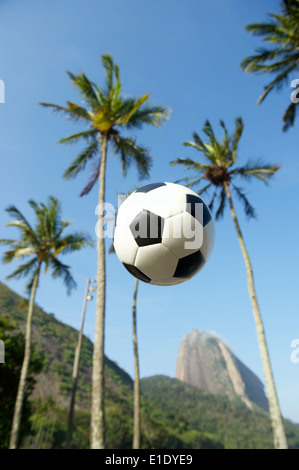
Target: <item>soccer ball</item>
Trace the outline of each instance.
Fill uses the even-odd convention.
[[[203,268],[211,254],[214,241],[214,222],[209,208],[197,194],[190,189],[178,184],[161,182],[144,186],[133,193],[119,207],[114,234],[114,248],[119,259],[128,271],[138,279],[151,284],[166,286],[179,284],[191,278]]]

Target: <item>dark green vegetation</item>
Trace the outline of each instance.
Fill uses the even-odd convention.
[[[145,448],[252,448],[273,447],[270,421],[267,414],[262,411],[251,412],[242,404],[235,404],[226,399],[207,394],[177,380],[159,376],[141,380],[142,391],[141,402],[142,439],[141,446]],[[27,403],[23,419],[26,426],[21,447],[60,448],[64,447],[67,418],[67,409],[71,380],[74,350],[78,333],[75,329],[58,321],[52,314],[47,314],[36,305],[33,318],[33,332],[34,354],[39,365],[41,361],[40,353],[44,354],[42,372],[36,376],[36,386],[31,398],[31,403]],[[133,411],[133,383],[129,375],[106,357],[106,376],[107,448],[132,448]],[[73,448],[89,448],[92,345],[90,340],[84,336],[83,340],[73,440]],[[21,331],[23,330],[27,311],[22,298],[0,282],[0,317],[6,315],[10,322],[17,322]],[[299,447],[299,426],[285,422],[288,439],[290,447]],[[2,378],[2,368],[8,366],[8,360],[18,361],[20,367],[22,358],[16,349],[18,356],[12,359],[7,355],[7,364],[0,364],[0,392],[6,394],[7,390],[6,382]],[[12,415],[15,397],[10,390],[10,406]],[[4,419],[5,409],[0,407],[0,424]],[[41,369],[31,364],[31,374]],[[15,390],[18,382],[18,372],[16,372]],[[1,436],[1,446],[5,446]],[[4,333],[0,329],[1,339]],[[6,332],[9,336],[15,332]]]
[[[24,335],[20,332],[16,332],[16,323],[9,321],[4,315],[0,315],[0,337],[5,345],[5,363],[1,363],[0,368],[1,373],[0,378],[0,400],[1,406],[0,417],[0,448],[7,448],[9,443],[9,439],[15,399],[17,392],[21,366],[24,352]],[[24,398],[23,414],[23,418],[20,430],[21,439],[30,432],[30,417],[32,413],[32,406],[28,399],[35,385],[35,380],[33,374],[39,373],[43,367],[43,356],[33,348],[31,352],[31,360]]]
[[[141,389],[143,396],[158,405],[162,405],[164,411],[170,413],[174,421],[173,425],[175,429],[181,425],[182,435],[196,443],[198,430],[205,430],[205,435],[210,437],[212,442],[220,442],[224,448],[273,448],[273,440],[270,420],[267,413],[257,408],[251,412],[243,403],[233,402],[226,398],[207,394],[181,381],[164,376],[155,376],[141,380]],[[284,421],[289,447],[299,448],[299,426],[286,421]]]

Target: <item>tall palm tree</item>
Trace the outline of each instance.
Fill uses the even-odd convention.
[[[145,94],[138,98],[126,98],[121,95],[122,87],[118,66],[114,62],[110,55],[106,54],[100,58],[105,71],[106,80],[104,88],[100,88],[83,73],[76,75],[68,72],[73,84],[79,91],[86,107],[68,101],[65,107],[53,104],[45,103],[40,104],[63,114],[71,120],[81,122],[86,126],[85,130],[60,140],[60,143],[73,143],[82,140],[87,144],[85,148],[72,162],[63,175],[67,179],[76,177],[78,173],[85,169],[87,163],[92,163],[92,170],[89,180],[79,196],[87,195],[99,179],[99,203],[97,245],[97,284],[96,319],[93,358],[91,424],[91,448],[105,448],[104,378],[104,338],[105,316],[105,288],[106,284],[105,269],[105,248],[103,224],[103,216],[105,197],[106,164],[108,144],[111,144],[112,151],[120,158],[124,175],[130,163],[135,162],[140,178],[148,176],[151,163],[151,158],[148,149],[137,144],[135,138],[128,136],[123,136],[122,132],[126,130],[140,129],[144,124],[150,124],[158,126],[168,117],[168,112],[161,106],[150,106],[145,104],[150,94]]]
[[[280,14],[270,14],[270,21],[265,23],[253,23],[246,26],[248,32],[262,37],[264,41],[272,47],[258,49],[255,54],[245,58],[241,63],[242,69],[246,72],[252,72],[260,74],[275,74],[274,78],[268,85],[264,87],[264,91],[258,100],[260,104],[273,89],[279,89],[285,84],[290,87],[289,77],[295,73],[294,78],[297,78],[299,67],[299,0],[283,0]],[[297,102],[291,102],[287,108],[283,116],[283,130],[286,131],[294,124],[296,116],[297,106]],[[287,95],[290,96],[291,92]]]
[[[206,121],[203,131],[208,138],[208,142],[204,142],[197,133],[193,133],[193,141],[185,142],[184,145],[193,147],[203,155],[203,162],[193,160],[189,158],[180,158],[170,163],[174,165],[179,164],[196,173],[196,178],[189,182],[188,187],[195,186],[205,181],[208,183],[197,194],[202,194],[212,188],[213,192],[209,208],[213,209],[215,199],[218,198],[218,207],[216,211],[216,220],[223,216],[227,200],[229,205],[246,268],[248,289],[252,307],[263,368],[268,398],[270,415],[274,434],[274,444],[276,448],[287,448],[287,443],[272,371],[265,335],[262,319],[257,299],[251,262],[245,244],[233,203],[232,190],[243,204],[246,216],[250,218],[255,217],[255,211],[241,188],[235,185],[235,181],[238,177],[245,180],[257,179],[266,183],[278,170],[280,166],[249,161],[243,166],[237,166],[237,147],[243,131],[242,118],[237,118],[235,132],[230,137],[223,121],[219,121],[224,131],[224,137],[222,141],[217,140],[209,121]]]
[[[0,243],[9,245],[10,249],[5,252],[3,260],[8,263],[30,257],[29,261],[19,266],[7,279],[29,277],[27,288],[30,298],[26,326],[24,355],[14,411],[10,441],[10,449],[16,449],[18,442],[23,404],[31,352],[32,318],[36,293],[39,282],[39,277],[43,266],[45,274],[50,267],[54,278],[61,277],[69,293],[76,285],[69,268],[59,260],[58,256],[79,250],[85,246],[92,244],[88,236],[77,231],[64,236],[63,232],[71,223],[61,219],[61,205],[55,197],[49,197],[47,205],[30,200],[29,204],[35,213],[36,221],[34,229],[23,214],[13,205],[6,209],[7,213],[15,219],[7,224],[20,230],[20,236],[18,240],[8,239],[1,239]]]

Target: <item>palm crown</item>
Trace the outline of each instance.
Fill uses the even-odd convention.
[[[149,93],[137,98],[125,98],[121,96],[122,87],[120,79],[119,69],[108,54],[102,56],[101,60],[105,70],[106,80],[104,88],[100,89],[96,84],[90,81],[84,73],[76,75],[68,72],[73,84],[79,91],[86,107],[81,106],[68,100],[65,107],[53,104],[45,103],[39,103],[47,107],[52,107],[54,111],[63,113],[70,119],[76,122],[81,122],[87,125],[88,129],[60,140],[59,143],[75,143],[80,140],[87,142],[85,148],[71,163],[64,173],[66,179],[74,178],[83,170],[89,161],[93,161],[92,171],[88,182],[79,196],[87,195],[99,177],[101,158],[98,153],[104,136],[111,141],[113,152],[120,157],[124,174],[132,161],[136,162],[140,177],[148,177],[151,160],[148,149],[136,144],[136,140],[131,137],[122,137],[119,132],[124,129],[130,130],[134,128],[141,128],[143,124],[152,124],[158,126],[168,117],[168,113],[162,106],[148,106],[144,104],[149,97]]]
[[[5,263],[30,257],[29,261],[21,265],[10,275],[6,278],[19,278],[23,276],[30,276],[27,288],[30,292],[34,277],[38,269],[44,264],[46,273],[49,267],[52,271],[53,277],[62,277],[69,293],[76,285],[70,271],[70,268],[58,259],[58,255],[80,250],[83,246],[92,244],[88,236],[79,232],[74,232],[67,235],[63,235],[64,229],[70,225],[70,222],[61,220],[61,207],[59,201],[53,197],[49,197],[47,205],[30,200],[29,203],[35,213],[36,219],[36,223],[34,229],[30,224],[23,214],[13,205],[5,210],[15,219],[6,225],[14,227],[20,230],[20,237],[18,240],[8,239],[1,239],[0,243],[10,245],[10,249],[4,253],[3,259]]]
[[[299,0],[285,0],[282,9],[282,14],[270,14],[271,21],[264,23],[255,23],[247,25],[246,30],[251,33],[261,36],[265,42],[274,46],[270,48],[261,48],[256,51],[257,53],[246,58],[242,61],[241,66],[245,72],[267,73],[276,74],[275,78],[264,88],[264,91],[258,100],[260,104],[273,89],[280,89],[288,80],[291,73],[298,72],[299,66]],[[285,131],[294,124],[297,109],[296,103],[291,102],[283,116],[283,130]]]
[[[217,140],[211,125],[209,121],[206,121],[203,131],[208,138],[208,142],[204,142],[195,131],[193,134],[194,141],[189,141],[184,143],[185,146],[190,146],[201,152],[204,161],[203,163],[187,158],[180,158],[171,162],[172,166],[178,164],[182,165],[188,170],[193,170],[198,176],[194,179],[189,177],[184,179],[190,182],[186,185],[189,187],[195,186],[205,180],[209,183],[197,192],[201,195],[213,187],[214,191],[209,205],[212,211],[216,199],[218,198],[218,207],[216,211],[216,219],[223,216],[227,197],[225,189],[225,184],[229,184],[233,189],[241,201],[244,205],[245,212],[248,217],[256,217],[255,211],[241,188],[235,185],[234,181],[237,176],[244,180],[248,180],[254,178],[267,182],[280,167],[276,165],[265,164],[261,162],[248,161],[244,166],[237,166],[238,148],[238,144],[243,131],[243,123],[240,117],[235,120],[235,130],[234,135],[230,136],[223,121],[219,122],[224,131],[224,136],[222,140]]]

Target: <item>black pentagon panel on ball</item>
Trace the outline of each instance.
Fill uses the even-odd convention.
[[[160,243],[162,242],[163,231],[164,225],[164,219],[161,217],[147,210],[143,209],[133,220],[130,225],[130,229],[134,238],[136,242],[139,247],[143,247]]]
[[[185,257],[181,258],[178,262],[178,264],[176,270],[174,274],[174,277],[186,278],[192,277],[205,263],[204,257],[203,256],[200,250],[198,250],[198,251]]]
[[[211,219],[211,214],[203,200],[198,196],[190,194],[186,194],[186,211],[189,213],[204,226],[208,224]],[[196,204],[197,204],[202,202],[203,206],[203,222],[202,224],[201,217],[201,211],[196,210]]]
[[[167,185],[163,182],[159,182],[161,183],[155,183],[149,184],[145,186],[142,187],[135,192],[139,193],[138,192],[146,193],[150,191],[160,187],[162,186],[166,186]]]
[[[132,265],[124,263],[122,263],[127,270],[134,276],[138,279],[144,282],[148,283],[152,280],[150,278],[143,273],[136,267]]]

